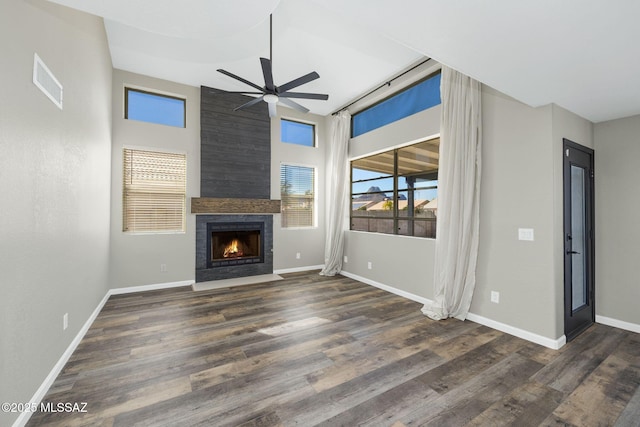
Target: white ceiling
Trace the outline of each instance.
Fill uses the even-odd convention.
[[[219,67],[263,86],[259,57],[269,57],[269,14],[273,13],[273,72],[276,86],[313,71],[318,71],[320,79],[300,87],[296,91],[329,93],[329,101],[298,101],[316,114],[326,115],[347,104],[355,98],[425,57],[431,57],[531,106],[538,106],[554,103],[594,122],[640,114],[640,84],[634,82],[640,74],[640,57],[637,44],[640,40],[640,1],[631,0],[276,0],[49,0],[103,17],[114,67],[125,70],[195,86],[203,85],[228,90],[253,90],[247,86],[217,72]]]

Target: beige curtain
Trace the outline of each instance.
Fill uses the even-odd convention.
[[[328,202],[327,215],[327,227],[325,243],[325,264],[320,275],[333,276],[339,273],[342,268],[344,245],[344,233],[348,215],[347,207],[349,202],[349,183],[348,146],[350,133],[351,117],[348,111],[342,111],[331,118],[331,125],[329,153],[327,165],[327,198]]]
[[[434,279],[434,303],[423,306],[422,312],[431,318],[437,320],[453,317],[464,320],[468,313],[474,291],[479,235],[479,213],[481,162],[481,83],[443,65],[441,83],[441,95],[442,103],[440,157],[438,183],[438,218],[437,222]]]

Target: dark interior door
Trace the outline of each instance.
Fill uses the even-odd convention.
[[[568,341],[574,338],[587,328],[594,322],[595,314],[594,287],[594,195],[593,191],[594,175],[593,169],[594,163],[594,154],[592,150],[565,139],[563,144],[564,149],[564,269],[565,335]]]

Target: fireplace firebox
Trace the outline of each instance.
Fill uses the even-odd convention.
[[[207,224],[207,268],[223,267],[259,263],[264,263],[264,222],[214,222]]]
[[[267,274],[273,274],[273,216],[268,214],[197,214],[196,219],[196,255],[195,259],[196,275],[196,282],[203,282]],[[227,257],[224,257],[224,249],[220,252],[213,247],[224,244],[225,248],[231,244],[231,248],[227,250]],[[233,239],[237,240],[233,249]]]

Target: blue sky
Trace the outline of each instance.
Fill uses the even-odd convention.
[[[147,93],[134,90],[128,88],[127,117],[128,119],[148,122],[178,127],[185,127],[185,100]]]

